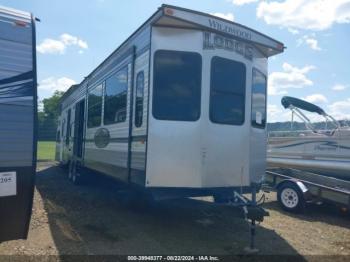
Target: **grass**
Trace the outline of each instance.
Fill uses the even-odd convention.
[[[55,158],[55,144],[57,144],[53,141],[39,141],[38,144],[37,159],[40,160],[54,160]]]

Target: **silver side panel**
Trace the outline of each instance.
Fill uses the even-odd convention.
[[[261,180],[265,170],[265,157],[266,131],[262,129],[256,137],[250,138],[256,135],[251,129],[251,73],[253,66],[266,73],[266,61],[257,50],[253,49],[253,59],[249,60],[235,52],[220,49],[203,50],[204,35],[202,31],[194,30],[155,27],[152,32],[152,47],[151,64],[153,64],[153,58],[156,51],[162,49],[196,52],[202,55],[202,78],[201,115],[199,120],[192,122],[156,120],[152,114],[152,88],[150,92],[150,105],[146,181],[148,187],[212,188],[219,187],[233,187],[248,186],[253,182]],[[243,63],[246,68],[246,84],[245,121],[243,125],[239,126],[216,124],[209,120],[210,76],[211,60],[215,55]],[[255,151],[254,147],[262,147]],[[153,79],[151,76],[151,87]],[[252,161],[252,157],[257,158]]]

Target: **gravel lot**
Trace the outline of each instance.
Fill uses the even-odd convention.
[[[114,254],[167,254],[201,254],[223,255],[228,254],[242,254],[245,246],[249,243],[248,224],[243,220],[241,210],[213,205],[210,198],[202,199],[188,199],[164,202],[151,209],[130,208],[122,204],[119,191],[120,185],[108,179],[93,177],[88,184],[77,187],[69,183],[64,175],[64,171],[51,163],[39,163],[33,213],[28,240],[11,241],[0,244],[0,255],[48,255],[93,254],[105,255]],[[265,207],[271,213],[257,229],[257,243],[261,254],[275,254],[301,255],[312,261],[312,255],[350,255],[350,215],[342,213],[333,206],[310,206],[304,215],[291,215],[280,210],[276,201],[275,193],[268,193]],[[346,260],[345,256],[339,258]]]

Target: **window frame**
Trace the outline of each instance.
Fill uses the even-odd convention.
[[[128,64],[121,67],[116,71],[109,76],[109,77],[105,79],[104,84],[103,91],[104,89],[103,96],[103,115],[102,117],[103,121],[103,125],[107,126],[116,124],[125,123],[128,117],[127,118],[128,109],[129,81],[129,68]],[[106,99],[107,91],[107,80],[113,77],[116,77],[121,71],[126,70],[126,92],[125,115],[125,119],[122,121],[115,121],[106,123],[106,101],[110,100],[108,99]]]
[[[138,72],[136,76],[135,95],[135,105],[134,112],[135,112],[134,119],[134,124],[136,128],[138,128],[142,127],[143,123],[143,118],[144,104],[144,100],[145,82],[145,77],[144,70],[142,70]],[[140,119],[140,123],[137,122],[137,113],[138,113],[137,109],[138,104],[137,103],[137,93],[139,89],[138,87],[139,81],[139,77],[142,76],[142,110],[142,115]]]
[[[170,49],[159,49],[154,52],[153,59],[153,76],[152,97],[152,114],[153,118],[159,121],[165,121],[186,122],[194,122],[198,121],[201,117],[202,111],[202,88],[203,80],[202,82],[203,74],[203,58],[201,53],[193,51],[170,50],[168,50]],[[177,119],[161,118],[155,115],[154,107],[155,99],[155,82],[156,74],[155,70],[156,62],[156,57],[159,52],[183,53],[184,54],[193,54],[200,58],[200,62],[199,65],[200,69],[199,98],[199,109],[198,116],[194,119],[188,120],[180,119],[182,120]]]
[[[263,72],[258,69],[254,67],[252,69],[252,73],[251,96],[251,123],[252,127],[260,129],[265,129],[267,125],[267,92],[268,88],[267,83],[267,77]],[[265,109],[265,121],[264,125],[260,125],[255,122],[254,124],[253,119],[253,87],[254,81],[253,83],[254,75],[254,71],[255,71],[262,75],[265,79]]]
[[[66,133],[66,137],[65,142],[66,146],[69,146],[71,133],[71,117],[72,111],[70,107],[67,112],[67,120]]]
[[[245,124],[246,118],[245,113],[246,115],[246,100],[247,94],[246,96],[247,88],[247,69],[246,64],[240,61],[230,59],[225,57],[219,56],[214,56],[211,58],[210,65],[210,72],[209,101],[209,118],[212,123],[221,125],[236,126],[242,126]],[[244,71],[245,72],[244,76],[244,80],[243,105],[243,117],[239,124],[236,124],[224,122],[219,122],[213,119],[212,112],[212,102],[213,82],[213,61],[217,59],[221,59],[243,65]],[[234,94],[234,93],[225,92],[216,90],[216,92],[223,94],[235,95]]]
[[[87,115],[86,120],[87,118],[86,125],[87,129],[91,129],[96,128],[102,126],[103,122],[103,116],[102,118],[103,112],[103,102],[104,91],[103,91],[105,83],[104,84],[104,80],[103,82],[99,83],[89,90],[88,89],[87,98]],[[99,125],[93,126],[89,126],[89,111],[91,107],[90,108],[90,103],[89,98],[90,94],[100,86],[101,86],[101,102],[99,103],[101,107],[101,110],[100,121]],[[96,104],[92,106],[96,106],[98,104]]]

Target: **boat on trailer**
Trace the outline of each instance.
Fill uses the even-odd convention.
[[[335,119],[318,106],[294,97],[283,97],[281,101],[284,108],[292,110],[292,114],[300,118],[308,129],[304,131],[277,131],[269,132],[268,141],[267,162],[269,168],[290,168],[312,172],[321,175],[339,178],[346,180],[350,180],[350,127],[342,124]],[[302,110],[317,114],[321,116],[325,119],[325,123],[326,129],[322,130],[317,129],[307,116],[303,112]]]

